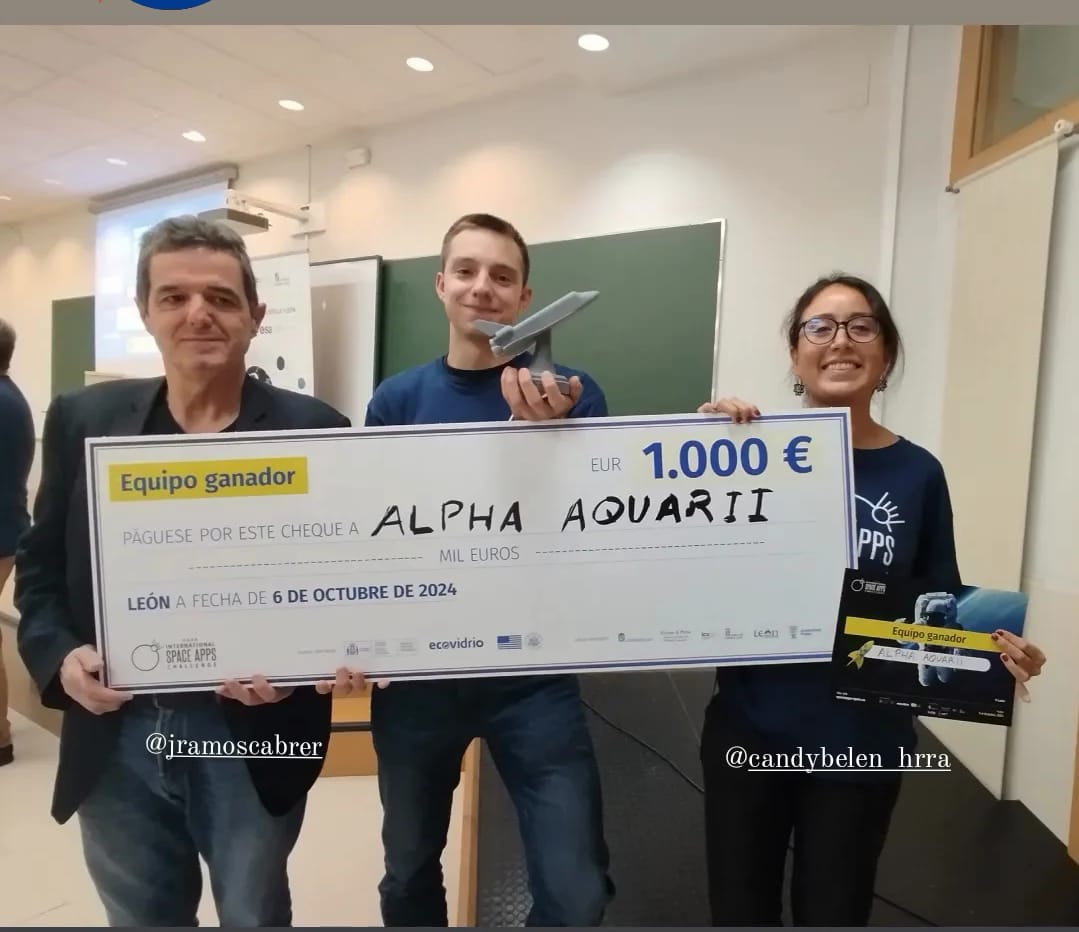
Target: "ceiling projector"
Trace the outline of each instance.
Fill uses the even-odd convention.
[[[230,228],[242,236],[260,233],[268,231],[270,226],[269,220],[264,216],[252,212],[231,207],[223,207],[203,211],[198,214],[201,219],[217,222]]]
[[[270,213],[286,217],[298,222],[298,230],[292,235],[302,236],[325,231],[324,206],[320,203],[305,204],[299,208],[258,198],[231,189],[226,192],[224,206],[202,211],[197,215],[202,219],[221,223],[243,236],[267,232],[270,228],[270,222],[265,213]]]

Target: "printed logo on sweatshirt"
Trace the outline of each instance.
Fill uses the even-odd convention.
[[[855,495],[859,504],[858,525],[859,558],[865,557],[871,562],[890,566],[894,559],[895,543],[894,528],[906,523],[900,516],[899,508],[890,499],[890,494],[886,492],[875,502],[860,495]]]

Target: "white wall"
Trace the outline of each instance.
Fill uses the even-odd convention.
[[[891,305],[906,346],[903,369],[885,395],[885,422],[891,428],[935,453],[940,450],[945,361],[947,354],[952,268],[955,228],[955,195],[946,192],[951,152],[955,85],[959,66],[961,31],[959,27],[915,26],[911,28],[904,111]]]

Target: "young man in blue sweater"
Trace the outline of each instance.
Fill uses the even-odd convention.
[[[463,754],[473,738],[484,738],[517,811],[534,900],[527,924],[545,926],[598,926],[614,888],[608,879],[608,854],[603,833],[599,774],[574,676],[542,675],[396,683],[373,692],[372,731],[378,761],[386,871],[379,888],[385,926],[446,926],[448,915],[440,860],[446,841],[454,789],[458,784]],[[557,372],[570,380],[570,396],[559,393],[551,373],[543,373],[544,393],[532,384],[528,353],[506,361],[493,356],[488,339],[472,326],[479,318],[506,325],[515,322],[531,302],[529,251],[517,230],[503,219],[476,213],[455,221],[444,238],[435,288],[449,321],[449,343],[446,355],[389,378],[379,386],[370,403],[365,424],[375,426],[607,416],[606,402],[600,387],[586,374],[556,364]]]

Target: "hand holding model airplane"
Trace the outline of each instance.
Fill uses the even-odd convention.
[[[546,350],[546,358],[541,361],[548,370],[552,365],[550,358],[550,333],[553,328],[598,298],[598,291],[584,292],[570,292],[515,324],[501,324],[481,319],[474,322],[474,327],[489,337],[492,351],[498,356],[513,357],[526,350],[532,345],[536,344],[535,356],[539,367],[541,353]]]

